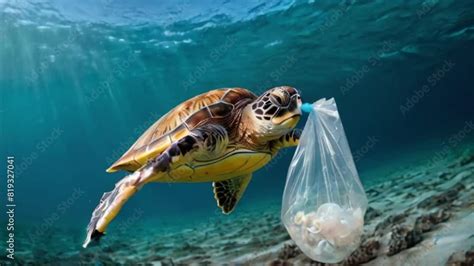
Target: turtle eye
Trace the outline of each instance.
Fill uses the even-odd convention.
[[[276,90],[271,96],[273,102],[281,106],[285,106],[288,105],[290,98],[289,94],[285,91],[281,90]]]
[[[282,99],[278,96],[275,95],[274,98],[278,103],[279,104],[281,105],[282,103]]]

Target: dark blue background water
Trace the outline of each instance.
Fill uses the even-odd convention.
[[[184,1],[159,3],[151,1],[4,1],[0,2],[0,133],[1,161],[8,155],[16,157],[16,179],[17,223],[33,227],[57,212],[53,226],[85,227],[102,193],[111,189],[125,173],[107,174],[104,170],[124,152],[146,128],[171,108],[194,95],[216,88],[235,86],[244,87],[259,93],[272,86],[289,85],[299,88],[305,101],[311,102],[323,97],[335,97],[351,147],[358,155],[357,164],[361,173],[388,164],[403,165],[402,149],[416,153],[425,144],[435,149],[442,149],[450,137],[459,132],[473,119],[474,1],[270,1],[260,4],[249,1],[234,3],[222,1]],[[118,219],[123,219],[139,208],[144,211],[142,219],[154,218],[172,223],[197,217],[218,216],[210,184],[150,184],[129,202]],[[273,163],[256,174],[237,210],[241,212],[254,203],[281,199],[287,169],[293,150],[287,150]],[[464,140],[473,138],[469,131]],[[74,190],[81,191],[75,199]],[[67,209],[57,211],[66,203]],[[2,183],[2,203],[5,187]]]

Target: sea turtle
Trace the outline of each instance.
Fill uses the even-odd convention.
[[[99,204],[95,209],[87,229],[87,236],[83,246],[86,247],[91,241],[100,239],[109,223],[114,219],[125,202],[145,184],[151,182],[213,182],[213,192],[219,208],[226,214],[232,212],[251,179],[252,173],[261,168],[273,158],[281,148],[294,146],[298,144],[300,133],[295,127],[301,116],[301,96],[295,88],[287,86],[271,88],[258,97],[248,90],[241,88],[229,88],[213,90],[190,99],[177,106],[152,125],[121,158],[108,168],[107,173],[122,170],[133,172],[116,184],[114,190],[103,194]]]

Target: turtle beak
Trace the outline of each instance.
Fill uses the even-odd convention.
[[[301,116],[301,112],[300,108],[296,108],[294,111],[290,112],[288,111],[283,114],[283,115],[275,117],[272,120],[273,123],[277,125],[281,125],[287,127],[295,127],[298,122]]]
[[[298,123],[301,116],[296,114],[281,122],[283,123],[280,124],[288,128],[294,128],[297,124]]]

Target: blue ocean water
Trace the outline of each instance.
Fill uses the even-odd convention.
[[[157,119],[179,103],[197,94],[220,87],[245,87],[258,94],[273,86],[290,85],[299,89],[305,102],[312,102],[323,97],[335,97],[356,162],[360,172],[403,161],[402,150],[454,148],[458,132],[465,132],[458,142],[472,140],[474,70],[474,3],[470,1],[354,1],[243,1],[235,2],[220,0],[163,2],[115,0],[93,1],[53,0],[17,1],[1,0],[0,5],[0,143],[2,165],[6,165],[6,156],[14,156],[16,167],[15,193],[17,226],[21,227],[20,234],[35,232],[38,225],[51,224],[55,227],[84,229],[103,192],[109,191],[125,173],[108,174],[104,171]],[[139,210],[141,221],[151,220],[158,226],[173,226],[209,217],[221,217],[212,194],[211,184],[149,184],[128,203],[116,221],[123,221]],[[280,200],[293,150],[286,150],[256,175],[236,211],[242,212],[259,202]],[[1,184],[3,204],[6,186]]]

